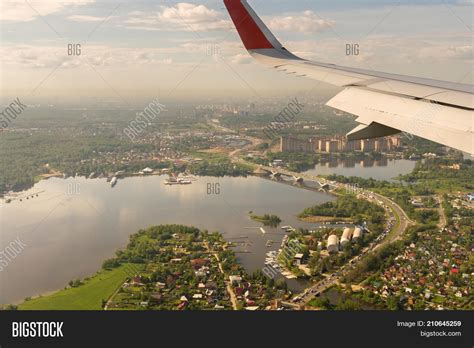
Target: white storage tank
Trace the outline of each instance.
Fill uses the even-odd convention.
[[[327,242],[327,248],[328,252],[332,253],[334,252],[338,252],[339,248],[339,240],[337,236],[335,235],[330,235]]]
[[[358,228],[355,228],[353,236],[353,240],[357,240],[357,239],[362,237],[363,233],[363,231],[360,227],[356,227]]]
[[[342,235],[341,240],[341,247],[343,247],[350,243],[351,238],[352,234],[352,230],[349,228],[345,228]]]

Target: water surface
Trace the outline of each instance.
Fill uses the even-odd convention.
[[[402,175],[411,173],[415,167],[416,163],[415,161],[400,159],[394,159],[385,157],[375,158],[367,156],[342,159],[333,158],[325,162],[318,163],[315,168],[308,171],[306,173],[314,175],[329,175],[333,174],[347,176],[345,177],[357,176],[367,179],[372,178],[378,180],[392,180],[399,175]]]
[[[52,178],[38,183],[31,189],[22,193],[23,197],[39,192],[38,196],[21,202],[17,199],[8,204],[0,200],[0,250],[18,237],[28,246],[0,273],[0,303],[12,303],[20,301],[27,297],[63,288],[71,279],[83,278],[96,272],[101,266],[103,260],[114,256],[116,250],[126,246],[129,236],[139,229],[160,224],[178,224],[191,225],[211,231],[220,231],[228,240],[241,242],[241,246],[236,249],[241,263],[250,272],[263,267],[266,251],[277,249],[283,236],[282,229],[265,227],[266,235],[259,230],[262,225],[249,219],[249,211],[259,214],[276,214],[283,220],[282,225],[311,228],[314,224],[299,222],[295,216],[306,207],[335,199],[328,194],[306,190],[256,177],[242,178],[215,178],[201,177],[191,185],[181,186],[164,186],[165,177],[152,176],[121,179],[113,189],[104,179],[70,178],[66,179]],[[220,195],[208,195],[208,184],[220,184]],[[270,238],[276,243],[271,248],[264,246]]]

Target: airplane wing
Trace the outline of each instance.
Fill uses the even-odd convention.
[[[245,47],[253,58],[264,64],[286,73],[311,78],[344,88],[344,90],[328,102],[329,106],[358,116],[357,121],[361,124],[347,135],[349,140],[367,139],[381,137],[406,132],[474,155],[474,110],[473,85],[461,84],[340,66],[332,64],[308,61],[293,54],[281,44],[245,0],[223,0],[226,6]]]

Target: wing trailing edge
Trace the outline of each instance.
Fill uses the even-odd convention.
[[[282,45],[245,0],[223,0],[242,41],[251,56],[262,63],[289,74],[304,76],[344,88],[342,92],[328,102],[329,106],[358,116],[357,121],[363,124],[347,134],[350,139],[373,138],[404,132],[416,135],[469,153],[474,155],[474,86],[469,85],[367,70],[305,60],[291,53]]]

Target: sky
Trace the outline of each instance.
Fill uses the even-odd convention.
[[[34,0],[1,0],[0,17],[1,44],[0,89],[3,103],[18,96],[37,101],[62,98],[68,100],[92,97],[123,101],[160,96],[177,99],[194,97],[235,96],[257,99],[263,96],[294,93],[307,90],[324,91],[328,86],[309,79],[284,75],[252,61],[243,46],[221,0],[190,1],[144,0],[122,2],[113,0],[62,0],[56,1]],[[473,0],[376,1],[370,0],[309,1],[305,0],[249,0],[249,2],[287,49],[307,59],[360,68],[473,84]],[[359,44],[359,56],[346,56],[346,44]],[[68,46],[80,44],[80,55],[68,55]]]

